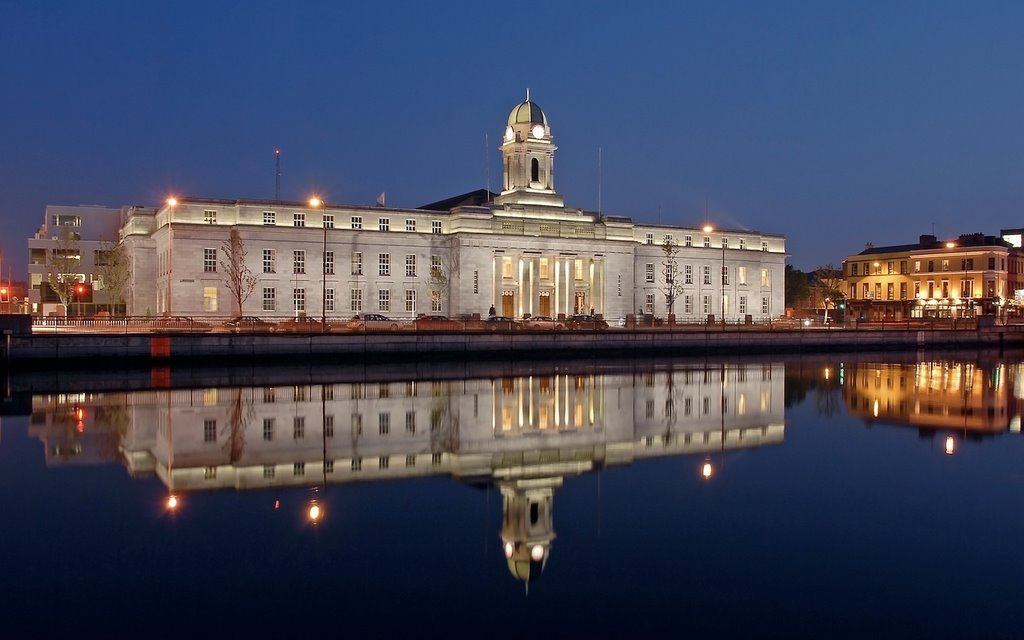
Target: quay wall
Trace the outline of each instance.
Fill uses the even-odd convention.
[[[571,359],[614,356],[809,353],[1011,348],[1024,347],[1024,325],[1011,325],[964,330],[950,329],[918,330],[896,329],[874,330],[852,329],[732,330],[696,331],[632,330],[483,333],[445,332],[242,334],[212,333],[180,334],[149,334],[59,333],[3,336],[2,363],[9,368],[68,366],[102,367],[132,363],[146,365],[179,363],[223,365],[248,361],[280,362],[284,365],[310,361],[335,362],[382,359],[411,360],[436,358],[545,359]]]

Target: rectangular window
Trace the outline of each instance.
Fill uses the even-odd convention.
[[[276,212],[272,211],[263,211],[263,224],[270,226],[276,225]]]
[[[351,275],[363,275],[362,252],[355,252],[352,254],[351,269]]]
[[[649,245],[653,245],[654,243],[654,234],[652,233],[646,233],[645,236],[645,244]]]
[[[203,287],[203,307],[205,312],[216,312],[218,308],[218,287]]]
[[[645,282],[649,283],[653,283],[655,280],[654,263],[645,263]]]
[[[503,257],[502,260],[502,277],[505,279],[509,279],[513,278],[513,262],[511,257]]]
[[[887,264],[887,274],[893,274],[894,270],[894,261],[888,261]]]
[[[684,295],[684,313],[690,316],[693,312],[693,295]]]
[[[354,230],[362,230],[363,226],[362,216],[351,216],[351,228]]]
[[[325,307],[325,312],[335,312],[335,293],[333,288],[326,288],[325,291],[325,299],[324,303]]]
[[[416,232],[416,219],[405,219],[405,228],[406,232]]]
[[[380,413],[378,418],[379,424],[379,435],[389,435],[390,431],[390,413]]]
[[[362,289],[352,289],[350,293],[350,310],[353,312],[362,312]]]
[[[407,254],[405,258],[405,273],[406,277],[416,277],[416,254]]]
[[[305,462],[294,462],[293,465],[293,476],[304,476],[305,468]]]
[[[333,229],[335,226],[334,214],[324,213],[322,217],[323,221],[323,227],[329,229]]]
[[[442,312],[441,296],[441,292],[436,290],[431,290],[431,312]]]
[[[737,273],[738,285],[746,285],[747,283],[746,275],[747,269],[744,265],[738,268]]]
[[[263,273],[276,273],[276,249],[263,249]]]
[[[380,253],[379,256],[379,276],[390,276],[391,272],[390,267],[390,253]]]
[[[263,418],[263,441],[272,441],[274,434],[274,418]]]
[[[974,268],[974,259],[969,257],[966,261],[966,269],[969,270],[973,270]]]
[[[306,308],[305,305],[305,288],[297,288],[293,290],[293,309],[297,312],[304,312]]]
[[[439,256],[431,256],[431,275],[442,273],[442,265],[441,260]]]
[[[684,266],[684,284],[693,284],[693,270],[692,265],[688,264]]]
[[[899,269],[899,273],[902,274],[907,274],[908,272],[908,261],[904,260],[903,260],[901,261],[900,262]]]
[[[921,260],[916,260],[918,261],[914,261],[914,270],[913,268],[914,273],[918,273],[921,272]]]
[[[217,212],[214,210],[204,210],[204,223],[209,224],[216,224]]]
[[[707,285],[711,285],[711,267],[705,264],[702,268],[702,280],[703,284]]]
[[[276,288],[270,287],[264,287],[262,290],[262,311],[276,311]]]
[[[479,273],[476,269],[473,272],[473,293],[478,295],[479,291]]]
[[[684,235],[684,246],[687,247],[692,247],[693,245],[693,236],[689,234],[685,234],[687,235]]]
[[[296,274],[305,274],[305,250],[293,250],[293,272]]]
[[[769,314],[769,297],[762,297],[762,314],[766,315]]]
[[[722,283],[724,285],[729,285],[729,267],[724,265],[721,269]]]
[[[723,249],[727,249],[729,245],[729,243],[728,238],[723,237],[721,240],[721,248]]]
[[[546,258],[540,258],[539,263],[539,279],[546,280],[550,279],[550,275],[549,260]]]
[[[739,296],[739,314],[747,314],[747,296]]]
[[[324,415],[324,421],[323,434],[325,438],[334,438],[334,415]]]
[[[305,435],[305,417],[301,416],[295,416],[293,419],[293,439],[303,439]]]
[[[866,283],[862,283],[862,295],[863,299],[870,299],[870,294],[869,283],[865,282]]]
[[[711,296],[706,294],[702,296],[702,307],[704,315],[710,314],[711,310]]]
[[[434,220],[436,221],[432,221],[432,234],[442,234],[442,225],[440,221]]]
[[[378,223],[379,231],[384,232],[389,231],[390,227],[390,218],[379,218]]]
[[[762,269],[761,272],[760,282],[762,287],[770,286],[771,282],[770,275],[770,271],[767,269]]]
[[[703,245],[706,249],[711,247],[711,240],[710,236],[704,236],[703,239]]]
[[[858,275],[858,263],[851,263],[850,266],[850,275],[854,276]]]
[[[416,290],[405,290],[405,311],[411,314],[415,314],[416,310]]]
[[[275,476],[275,469],[274,465],[270,464],[264,464],[263,467],[263,479],[273,479]]]
[[[890,282],[887,285],[887,300],[894,300],[894,292],[895,288],[894,283]]]
[[[204,419],[204,442],[211,443],[216,442],[217,435],[216,420],[214,419]]]
[[[902,282],[901,284],[900,282],[900,299],[903,300],[907,299],[907,284],[906,282]]]
[[[204,272],[216,272],[217,250],[209,248],[204,248],[204,257],[203,268]]]
[[[328,275],[334,275],[334,251],[326,251],[324,257],[324,273]]]
[[[293,215],[293,227],[305,227],[305,212],[294,212]]]
[[[950,264],[948,259],[943,259],[941,264],[942,270],[943,271],[949,271],[950,267]],[[889,263],[891,268],[892,263],[891,263]]]
[[[989,257],[988,260],[988,270],[995,270],[996,266],[995,267],[996,263],[995,257]]]
[[[654,314],[655,294],[651,293],[645,294],[645,301],[644,312],[647,314]]]
[[[407,433],[412,434],[416,434],[416,415],[415,411],[407,411],[405,417],[405,429]]]
[[[740,250],[744,250],[745,248],[745,239],[742,238],[738,240],[739,245],[738,245]]]
[[[390,289],[378,289],[378,310],[384,312],[390,312]]]
[[[767,241],[762,241],[761,245],[761,249],[763,252],[767,252],[769,250]]]
[[[583,281],[585,278],[585,267],[583,259],[575,259],[574,264],[574,279],[578,281]]]

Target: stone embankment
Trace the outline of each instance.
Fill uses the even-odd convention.
[[[82,366],[98,368],[129,365],[203,364],[224,365],[253,361],[293,364],[316,361],[334,363],[381,359],[410,360],[434,358],[543,359],[575,359],[591,357],[640,356],[809,353],[1024,348],[1024,325],[994,326],[967,329],[787,329],[726,328],[677,330],[613,329],[594,331],[519,331],[487,333],[451,332],[313,333],[230,334],[226,333],[167,334],[125,333],[31,333],[3,332],[2,361],[8,368],[31,367]]]

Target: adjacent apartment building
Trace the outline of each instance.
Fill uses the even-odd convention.
[[[921,318],[971,318],[984,314],[1006,314],[1014,311],[1024,288],[1024,254],[1020,246],[1020,230],[1003,230],[999,236],[977,233],[965,234],[951,240],[941,240],[933,235],[921,235],[918,243],[878,247],[869,244],[862,252],[847,257],[843,264],[846,287],[848,317],[870,320]]]

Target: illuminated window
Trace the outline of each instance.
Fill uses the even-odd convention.
[[[513,278],[513,263],[512,258],[508,257],[504,257],[502,260],[502,277],[508,279]]]
[[[761,269],[761,275],[760,279],[762,287],[770,286],[771,282],[770,277],[770,271],[767,269]]]
[[[738,284],[742,285],[746,285],[747,281],[746,277],[747,267],[743,266],[737,268],[737,274]]]
[[[539,278],[543,280],[550,279],[549,266],[549,260],[546,258],[541,258],[539,261]]]
[[[218,303],[218,287],[203,287],[203,309],[207,312],[217,312]]]

